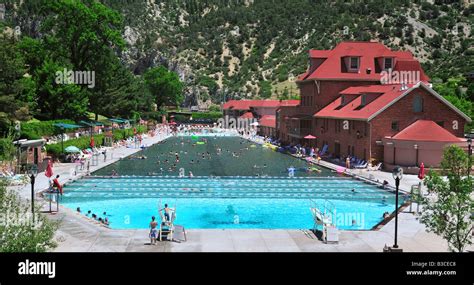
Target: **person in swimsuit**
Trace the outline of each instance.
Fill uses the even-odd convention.
[[[167,204],[165,204],[165,207],[159,211],[164,211],[164,216],[166,221],[169,221],[170,219],[170,214],[172,210],[173,209],[169,208]]]
[[[149,233],[150,240],[151,245],[155,245],[157,240],[158,234],[157,226],[158,224],[155,220],[155,216],[152,216],[152,221],[150,223],[150,235]]]

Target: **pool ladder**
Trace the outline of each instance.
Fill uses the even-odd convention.
[[[322,205],[310,198],[310,210],[312,214],[314,223],[313,228],[314,234],[318,230],[318,226],[322,226],[322,238],[324,242],[338,242],[338,231],[335,224],[336,214],[336,208],[334,204],[328,200],[324,200],[324,202]]]

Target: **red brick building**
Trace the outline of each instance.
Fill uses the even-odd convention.
[[[239,119],[256,119],[259,123],[259,135],[270,137],[276,136],[276,110],[283,106],[296,106],[301,102],[298,100],[230,100],[223,105],[224,116],[228,116],[230,118]]]
[[[472,120],[460,111],[432,89],[426,76],[419,63],[409,51],[392,51],[380,43],[370,42],[342,42],[332,50],[309,50],[309,70],[298,77],[297,84],[300,90],[301,102],[297,107],[280,107],[277,111],[277,129],[279,138],[286,143],[312,144],[320,148],[324,145],[328,145],[328,152],[336,157],[355,156],[366,160],[373,159],[384,161],[384,139],[393,137],[420,119],[434,122],[456,137],[463,137],[465,123]],[[316,140],[306,141],[303,137],[309,134],[316,136]]]

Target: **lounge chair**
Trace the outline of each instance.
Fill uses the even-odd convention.
[[[325,144],[319,153],[320,156],[322,156],[326,153],[328,149],[328,145],[326,144]]]
[[[362,164],[360,164],[355,166],[356,169],[363,169],[367,168],[368,163],[366,162]]]
[[[368,168],[369,171],[377,171],[381,169],[382,164],[381,162],[379,163],[375,166],[369,167]]]
[[[14,174],[14,173],[7,170],[3,171],[0,171],[0,178],[4,178],[10,185],[14,186],[18,186],[26,184],[29,182],[29,178],[27,175],[19,174]]]

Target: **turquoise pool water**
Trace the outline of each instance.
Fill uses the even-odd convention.
[[[159,217],[157,210],[158,205],[166,203],[171,207],[177,209],[176,223],[191,229],[196,228],[239,228],[288,229],[310,229],[313,225],[312,217],[309,209],[313,201],[323,206],[329,200],[333,207],[333,219],[340,229],[370,229],[382,220],[383,213],[394,211],[394,195],[378,188],[350,178],[332,177],[323,178],[309,177],[290,178],[286,177],[268,177],[264,178],[248,177],[196,177],[192,178],[141,176],[128,176],[113,178],[92,177],[79,180],[67,185],[61,203],[72,209],[80,207],[83,212],[91,211],[102,218],[105,210],[111,223],[111,227],[119,229],[136,228],[147,228],[152,215]]]

